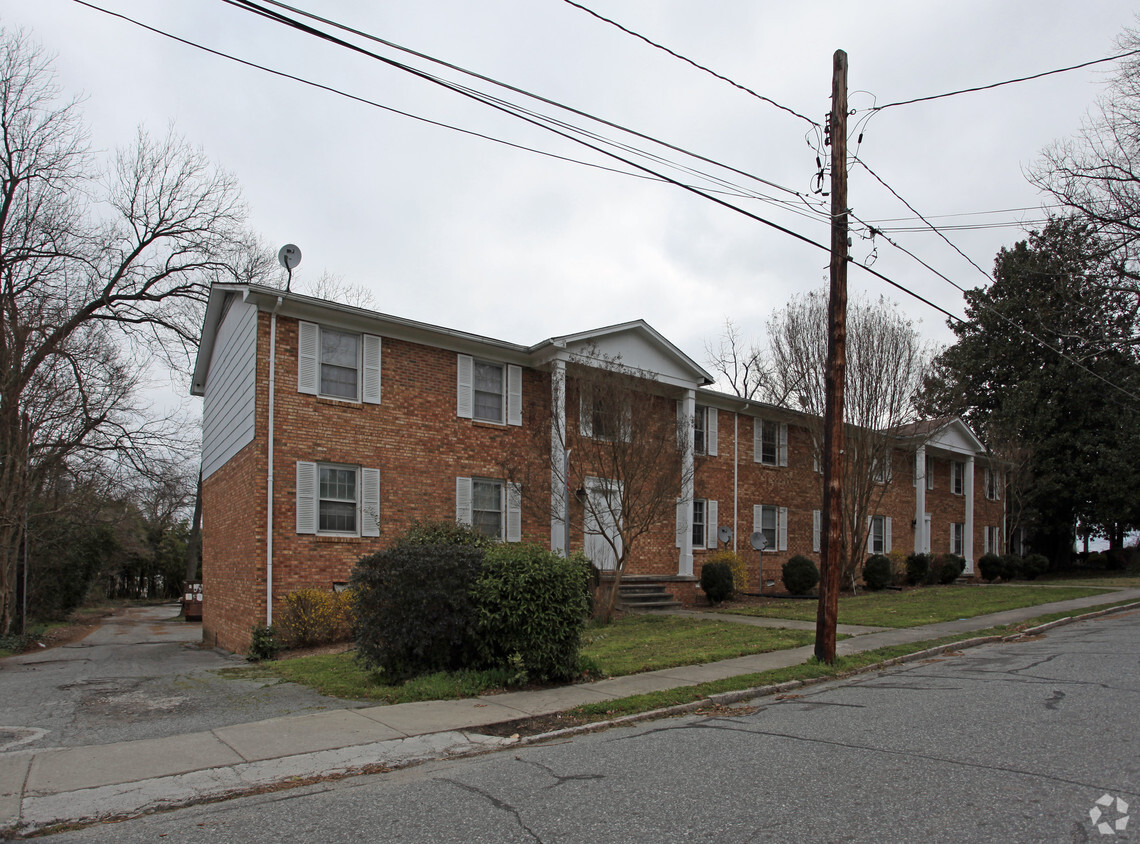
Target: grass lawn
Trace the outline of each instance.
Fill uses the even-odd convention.
[[[594,662],[605,676],[617,676],[669,667],[702,663],[810,644],[815,638],[813,632],[763,628],[731,623],[665,616],[631,615],[606,626],[590,626],[585,632],[581,654]],[[248,679],[274,678],[306,685],[321,693],[344,698],[373,700],[391,703],[469,697],[504,686],[502,673],[473,671],[439,674],[414,679],[401,685],[385,685],[380,676],[363,668],[351,652],[286,659],[219,671],[224,676]]]
[[[1108,588],[1140,588],[1140,574],[1131,574],[1123,572],[1106,572],[1102,573],[1092,572],[1074,573],[1041,577],[1034,581],[1035,584],[1046,584],[1072,586],[1082,586]]]
[[[917,626],[1075,598],[1106,594],[1100,589],[1081,586],[1042,586],[1021,584],[1005,586],[948,586],[926,587],[902,592],[888,591],[839,597],[838,623],[896,628]],[[721,610],[725,613],[815,621],[817,606],[816,601],[791,599],[785,600],[773,599],[764,603]]]

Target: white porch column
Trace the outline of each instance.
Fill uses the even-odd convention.
[[[926,453],[925,446],[920,446],[916,452],[915,476],[916,500],[914,519],[914,553],[923,553],[926,547],[925,538],[925,514],[926,510],[925,495],[927,485],[926,476]]]
[[[678,509],[680,513],[686,514],[688,529],[682,532],[678,572],[679,576],[693,576],[693,566],[692,530],[694,487],[693,475],[694,471],[694,429],[692,423],[695,413],[695,390],[687,390],[682,401],[684,418],[687,422],[682,432],[683,438],[683,457],[682,470],[683,480],[680,497],[681,505]]]
[[[566,478],[563,469],[565,461],[566,410],[565,363],[561,360],[554,360],[551,372],[551,411],[552,415],[551,436],[551,539],[550,548],[554,552],[566,555],[570,552],[565,546],[566,528],[569,502]]]
[[[974,495],[975,473],[975,457],[971,455],[966,459],[965,470],[965,505],[964,540],[965,574],[974,574]]]

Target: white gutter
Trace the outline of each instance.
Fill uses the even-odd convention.
[[[266,627],[273,624],[273,526],[274,482],[274,413],[275,391],[275,347],[277,312],[283,301],[283,297],[278,296],[271,314],[270,344],[269,355],[267,446],[267,509],[266,591]]]

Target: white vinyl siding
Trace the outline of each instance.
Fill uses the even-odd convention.
[[[381,338],[377,336],[352,333],[302,321],[298,325],[298,361],[297,392],[347,401],[379,404],[381,397]]]
[[[478,360],[469,355],[459,354],[457,358],[457,416],[487,422],[522,426],[522,371],[521,366]]]
[[[788,429],[787,424],[756,418],[753,421],[754,443],[754,461],[766,465],[785,467],[788,465]]]
[[[788,508],[768,505],[753,505],[753,531],[763,533],[768,543],[766,551],[787,551],[787,528]]]
[[[202,426],[202,478],[209,477],[255,438],[256,352],[258,307],[234,298],[221,321],[209,366],[204,392]]]

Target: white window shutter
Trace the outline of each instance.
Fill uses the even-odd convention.
[[[715,550],[718,546],[718,502],[715,500],[708,500],[706,504],[706,547]]]
[[[521,484],[507,482],[506,487],[506,542],[520,542],[522,538],[521,509],[522,505],[521,496]]]
[[[761,532],[763,520],[762,515],[763,505],[753,505],[753,532]]]
[[[778,465],[785,468],[788,464],[788,428],[787,423],[779,423],[778,434],[779,439],[778,454]]]
[[[315,324],[303,321],[298,323],[298,392],[308,394],[317,394],[319,383],[319,327]]]
[[[955,553],[955,530],[956,526],[953,522],[950,525],[950,540],[949,549],[950,553]]]
[[[380,473],[378,469],[372,468],[361,468],[361,535],[365,537],[378,537],[380,533],[379,521],[380,501]]]
[[[381,404],[381,338],[373,335],[363,335],[362,399],[364,403]]]
[[[718,456],[718,414],[717,409],[709,406],[706,410],[706,453],[710,456]]]
[[[813,510],[813,552],[819,553],[821,549],[822,517],[821,510]]]
[[[754,462],[762,462],[762,448],[764,420],[759,418],[753,417],[753,456]]]
[[[456,477],[456,523],[472,526],[472,479],[468,477]]]
[[[473,358],[468,355],[458,354],[457,359],[457,416],[464,418],[473,418]]]
[[[685,501],[678,499],[676,503],[676,518],[675,541],[677,549],[682,547],[685,533],[689,528],[688,519],[689,508]]]
[[[778,551],[787,551],[788,531],[788,507],[780,507],[778,511],[777,539]]]
[[[296,468],[296,509],[297,525],[296,530],[298,534],[315,534],[317,530],[317,491],[318,477],[317,466],[316,462],[297,461]]]
[[[507,421],[509,425],[522,426],[522,396],[523,388],[522,367],[515,365],[507,365],[508,394],[507,401]]]
[[[889,554],[892,549],[892,521],[891,517],[885,517],[884,522],[885,526],[884,531],[884,553]]]

